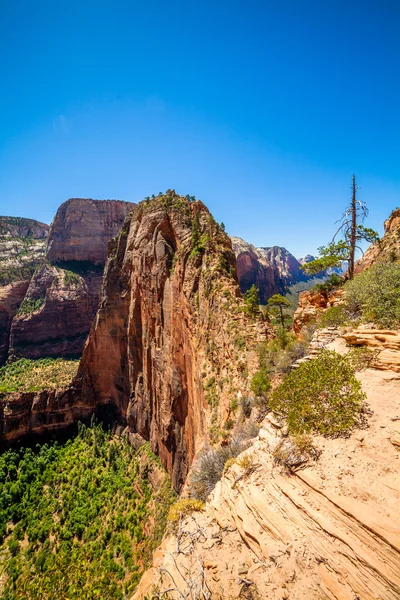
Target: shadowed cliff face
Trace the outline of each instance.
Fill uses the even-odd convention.
[[[10,355],[28,358],[80,356],[92,322],[97,310],[108,241],[119,232],[127,213],[134,205],[123,201],[100,201],[81,199],[72,199],[60,205],[49,233],[48,246],[45,259],[33,275],[18,314],[14,316],[9,337]]]
[[[126,222],[118,238],[111,243],[99,309],[85,348],[77,378],[87,402],[115,405],[131,430],[150,440],[153,449],[160,457],[171,475],[176,489],[182,484],[195,454],[210,434],[217,435],[230,416],[232,400],[247,391],[248,375],[258,367],[253,346],[266,336],[265,324],[245,317],[235,267],[235,258],[230,241],[201,202],[190,202],[170,192],[165,196],[138,205]],[[240,355],[234,342],[242,336],[246,341],[246,348]]]

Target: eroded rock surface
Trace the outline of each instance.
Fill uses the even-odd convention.
[[[284,248],[275,246],[273,247],[257,248],[238,237],[232,237],[232,244],[236,255],[238,275],[242,292],[247,291],[254,284],[259,290],[261,304],[265,304],[270,297],[275,294],[287,292],[288,286],[300,281],[306,281],[308,278],[300,268],[301,264],[293,255]]]
[[[75,357],[80,356],[92,322],[97,310],[108,241],[119,232],[127,213],[134,205],[123,201],[105,201],[78,199],[72,199],[60,205],[49,233],[48,246],[45,259],[32,277],[23,302],[18,313],[13,320],[9,339],[10,355],[17,357],[36,358],[45,356],[56,357]]]
[[[293,318],[293,329],[296,334],[297,335],[301,336],[302,329],[305,328],[316,321],[327,310],[331,307],[341,305],[344,301],[344,295],[345,293],[343,289],[340,289],[329,292],[309,290],[301,293],[299,297],[299,303]]]
[[[152,449],[159,455],[178,490],[184,481],[194,455],[209,440],[216,442],[229,434],[228,422],[233,417],[234,405],[242,394],[248,393],[251,375],[258,369],[257,345],[270,335],[269,324],[247,315],[237,279],[234,255],[229,237],[224,233],[201,202],[190,202],[171,191],[168,195],[138,205],[127,218],[119,236],[110,243],[99,308],[84,350],[78,373],[71,390],[60,392],[60,427],[74,419],[74,415],[104,407],[107,413],[116,412],[121,422],[127,425],[127,435],[134,433],[151,442]],[[28,318],[40,334],[42,311],[53,305],[62,316],[63,304],[58,285],[66,295],[65,277],[59,266],[45,265],[30,285],[31,299],[40,296],[41,289],[46,288],[44,304]],[[16,397],[8,397],[7,409],[3,413],[3,441],[19,438],[39,428],[36,412],[36,395],[23,402]],[[51,407],[45,410],[42,425],[43,432],[54,427],[58,394],[44,392],[39,401]],[[64,307],[73,306],[74,298],[85,291],[72,281]],[[54,340],[60,326],[55,323]]]
[[[99,309],[83,355],[78,375],[83,389],[99,402],[109,402],[115,404],[131,429],[150,441],[154,452],[158,454],[169,472],[177,489],[183,483],[194,455],[207,439],[220,440],[225,424],[230,417],[232,401],[248,390],[249,374],[259,367],[254,346],[267,335],[267,324],[246,316],[236,274],[235,257],[229,237],[224,233],[201,202],[191,202],[171,192],[159,199],[142,203],[135,208],[110,250]]]
[[[273,452],[282,440],[282,429],[272,426],[268,418],[263,423],[257,440],[225,473],[208,500],[205,510],[183,520],[179,528],[179,535],[169,535],[155,555],[153,568],[145,574],[132,600],[142,600],[153,586],[160,592],[174,586],[186,593],[190,583],[197,579],[213,600],[237,598],[316,600],[328,599],[345,600],[397,600],[400,596],[400,451],[397,442],[400,438],[399,410],[400,380],[395,373],[369,369],[359,374],[371,412],[368,429],[355,431],[346,439],[329,439],[317,437],[313,440],[322,453],[317,462],[309,461],[305,467],[288,474],[274,462]],[[181,596],[172,590],[170,597],[175,600]]]

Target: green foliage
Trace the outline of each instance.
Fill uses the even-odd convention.
[[[140,467],[144,460],[124,440],[113,438],[99,426],[81,427],[78,436],[63,445],[55,443],[9,451],[0,456],[0,530],[3,541],[0,552],[5,570],[3,600],[51,600],[57,597],[71,600],[122,599],[131,595],[163,534],[169,507],[175,496],[166,477],[157,493],[153,491],[144,469]]]
[[[356,371],[362,371],[368,368],[372,367],[380,351],[377,349],[373,349],[363,346],[359,347],[353,347],[348,351],[347,357],[350,362],[355,370]]]
[[[355,277],[352,281],[347,282],[345,286],[347,302],[347,307],[352,314],[361,316],[362,320],[366,322],[371,321],[384,328],[398,328],[400,321],[400,263],[376,263]]]
[[[349,320],[350,315],[347,309],[342,305],[337,306],[333,306],[326,310],[322,315],[320,321],[320,325],[323,327],[339,327],[345,325]]]
[[[271,383],[269,375],[266,369],[263,366],[259,371],[254,374],[251,380],[250,387],[251,390],[257,398],[265,398],[271,388]]]
[[[258,350],[260,367],[266,370],[269,374],[278,373],[285,373],[289,372],[293,363],[298,359],[303,357],[305,353],[306,345],[303,341],[298,340],[292,332],[288,332],[284,327],[277,330],[277,337],[269,341],[259,345]]]
[[[268,313],[273,316],[278,315],[280,325],[283,328],[285,324],[285,319],[290,316],[283,311],[291,306],[290,300],[280,294],[276,294],[268,299],[267,303],[268,309]]]
[[[209,240],[209,235],[201,233],[200,218],[200,213],[196,212],[195,216],[192,220],[192,228],[191,250],[190,257],[192,258],[204,253],[207,244]]]
[[[21,359],[0,367],[0,393],[41,391],[43,389],[58,389],[69,385],[76,374],[80,360],[67,360],[60,358],[45,358],[37,360]]]
[[[244,297],[244,312],[250,316],[255,317],[259,311],[259,307],[260,301],[259,296],[259,292],[256,286],[253,284],[249,290],[245,292]]]
[[[21,304],[19,308],[18,315],[27,315],[37,311],[41,309],[45,302],[45,298],[43,297],[37,299],[33,299],[25,298]]]
[[[77,286],[79,285],[81,281],[79,275],[73,271],[68,270],[64,269],[64,284],[68,287],[73,286]]]
[[[311,289],[319,292],[328,293],[333,290],[338,288],[343,285],[343,278],[336,273],[332,273],[326,280],[320,283],[315,284]]]
[[[336,242],[332,242],[325,246],[318,248],[319,256],[314,260],[304,264],[300,267],[307,275],[314,275],[333,267],[341,267],[344,261],[347,261],[349,256],[349,243],[343,240]]]
[[[348,358],[331,351],[323,350],[317,358],[302,364],[296,369],[289,373],[278,388],[272,392],[269,403],[271,409],[286,416],[290,433],[299,434],[308,433],[312,431],[326,435],[336,436],[348,433],[361,419],[362,403],[366,395],[362,390],[360,382],[356,379],[354,369]]]
[[[203,502],[197,499],[191,498],[186,499],[180,499],[176,502],[170,507],[167,519],[171,523],[175,525],[179,522],[180,519],[185,517],[193,512],[203,510],[204,506]]]

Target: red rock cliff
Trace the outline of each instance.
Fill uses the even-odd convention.
[[[182,484],[195,454],[207,438],[217,439],[231,413],[231,402],[247,391],[249,374],[258,367],[253,346],[266,336],[266,325],[245,315],[237,278],[234,255],[229,237],[223,232],[201,202],[190,202],[171,191],[166,195],[138,205],[127,220],[118,238],[111,243],[98,312],[85,348],[77,378],[85,403],[114,404],[131,430],[150,440],[153,450],[158,454],[171,475],[176,489]]]
[[[30,358],[38,358],[44,356],[62,357],[71,356],[80,356],[92,322],[97,310],[108,241],[119,232],[127,213],[134,205],[123,201],[104,201],[80,199],[72,199],[60,205],[50,230],[46,258],[31,280],[26,295],[19,312],[13,319],[10,335],[10,354]]]

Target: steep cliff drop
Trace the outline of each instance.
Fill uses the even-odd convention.
[[[250,376],[258,369],[257,344],[268,337],[269,325],[256,316],[248,315],[238,284],[235,259],[230,240],[200,201],[192,202],[171,192],[137,205],[128,216],[119,235],[110,242],[98,311],[86,344],[76,379],[69,391],[9,396],[2,401],[1,429],[3,441],[19,439],[25,435],[61,428],[97,410],[109,415],[115,411],[120,421],[126,425],[128,432],[137,433],[150,442],[170,474],[176,490],[182,486],[195,453],[209,440],[217,442],[228,432],[227,424],[233,415],[233,406],[248,389]]]
[[[166,195],[139,204],[127,220],[119,236],[112,243],[106,270],[99,309],[84,351],[78,375],[84,393],[96,399],[96,403],[114,404],[130,429],[151,441],[152,448],[159,456],[171,475],[174,486],[178,489],[184,481],[193,457],[207,438],[218,439],[224,425],[230,417],[232,401],[248,390],[248,375],[258,367],[254,346],[267,335],[267,324],[246,315],[237,279],[235,259],[230,240],[201,202],[190,202],[170,191]]]

